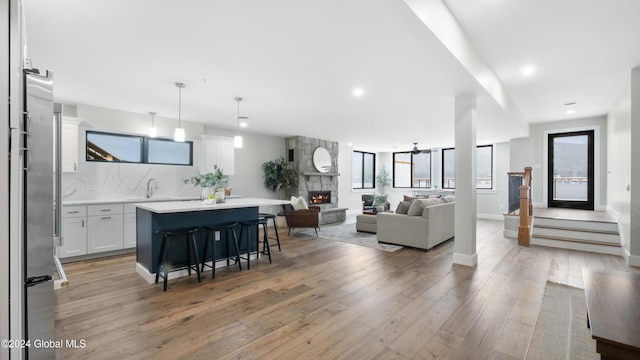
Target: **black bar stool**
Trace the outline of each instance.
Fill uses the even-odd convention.
[[[276,215],[267,213],[259,213],[259,218],[264,218],[267,220],[271,219],[273,223],[273,227],[275,234],[275,238],[277,242],[279,252],[281,249],[280,242],[279,238],[278,229],[276,221]]]
[[[198,230],[198,226],[194,228],[189,228],[165,230],[156,231],[156,233],[162,235],[162,239],[157,264],[155,283],[158,283],[159,277],[162,276],[164,285],[162,286],[165,292],[167,289],[168,271],[180,270],[186,268],[188,269],[188,274],[191,275],[192,268],[197,272],[198,282],[201,282],[200,270],[198,264],[199,258],[197,250],[195,234]],[[167,252],[169,239],[180,239],[184,241],[184,243],[188,257],[186,266],[176,267],[171,262]],[[162,268],[163,274],[160,274]]]
[[[229,223],[218,224],[210,226],[205,226],[204,229],[206,233],[206,237],[204,245],[204,250],[201,271],[204,271],[205,266],[212,268],[212,278],[215,278],[215,266],[217,250],[216,249],[216,244],[215,233],[220,231],[220,242],[224,238],[226,242],[226,253],[227,267],[230,263],[229,261],[231,257],[229,249],[230,248],[229,239],[232,238],[235,249],[235,254],[234,259],[238,265],[240,271],[242,270],[240,260],[240,254],[237,234],[235,229],[238,223],[236,222],[227,222]],[[206,264],[207,251],[210,241],[212,244],[212,264],[210,265]]]
[[[255,247],[255,251],[251,251],[251,246],[250,229],[257,226],[261,225],[263,228],[263,249],[262,253],[268,255],[270,263],[272,262],[269,247],[267,232],[267,224],[266,219],[262,218],[262,219],[259,218],[254,220],[248,220],[240,222],[241,227],[240,234],[240,239],[241,243],[245,236],[247,240],[247,258],[246,256],[247,264],[247,268],[250,269],[250,257],[252,253],[256,252],[256,258],[259,258],[260,250],[259,244],[260,242],[259,237],[256,237]]]

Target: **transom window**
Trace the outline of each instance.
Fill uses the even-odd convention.
[[[352,156],[352,189],[371,189],[375,188],[375,154],[361,151],[354,150]]]
[[[419,153],[401,152],[393,153],[393,187],[402,188],[431,188],[431,151],[423,151]]]

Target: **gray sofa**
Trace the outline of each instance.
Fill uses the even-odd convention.
[[[377,242],[394,244],[423,249],[429,249],[453,237],[455,229],[454,223],[455,211],[455,203],[452,196],[449,200],[438,199],[412,200],[408,214],[397,213],[382,213],[377,215]],[[420,201],[421,204],[412,204],[416,201]]]

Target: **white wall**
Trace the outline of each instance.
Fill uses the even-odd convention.
[[[524,139],[515,139],[511,141],[510,157],[511,171],[522,171],[525,166],[533,166],[533,183],[532,196],[534,205],[539,207],[546,206],[546,180],[544,176],[548,162],[546,156],[546,134],[568,131],[576,131],[588,129],[596,129],[596,136],[595,153],[597,165],[595,169],[596,175],[595,204],[596,210],[605,210],[606,204],[607,140],[607,128],[606,117],[595,117],[582,119],[545,123],[531,124],[530,138]]]
[[[628,82],[623,89],[616,103],[608,115],[607,119],[608,141],[609,145],[607,155],[608,159],[607,198],[607,204],[608,210],[618,217],[621,230],[621,238],[623,247],[627,255],[630,253],[630,224],[631,218],[630,213],[631,197],[627,185],[631,184],[631,158],[629,154],[631,147],[631,86]]]

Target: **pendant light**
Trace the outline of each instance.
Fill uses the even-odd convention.
[[[243,99],[240,97],[235,97],[234,99],[237,103],[237,113],[238,131],[237,135],[234,136],[234,147],[237,148],[242,148],[243,146],[243,139],[241,135],[239,135],[240,127],[240,120],[243,119],[247,119],[247,117],[240,117],[240,103]]]
[[[175,129],[174,134],[174,140],[177,142],[184,142],[185,140],[185,132],[183,128],[181,128],[181,93],[182,89],[186,86],[185,84],[180,82],[176,82],[175,84],[179,89],[179,108],[178,119],[179,121],[178,128]]]
[[[149,112],[149,114],[151,117],[151,121],[152,123],[150,128],[149,129],[149,137],[151,137],[155,138],[157,135],[157,129],[154,125],[154,116],[158,113],[154,112]]]

